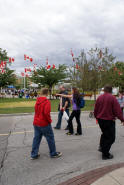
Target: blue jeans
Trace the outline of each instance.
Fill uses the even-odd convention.
[[[50,123],[48,126],[44,127],[34,126],[34,135],[32,147],[31,157],[36,157],[38,154],[39,149],[40,145],[40,143],[42,139],[43,136],[46,138],[48,145],[50,153],[50,156],[52,156],[56,154],[56,147],[55,145],[54,134]]]
[[[63,114],[63,111],[60,110],[58,116],[58,121],[56,125],[56,128],[60,129],[61,127],[62,118]],[[69,109],[67,109],[65,110],[68,116],[69,116]]]

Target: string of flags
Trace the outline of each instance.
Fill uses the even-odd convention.
[[[29,60],[27,61],[33,62],[33,58],[28,56],[24,54],[24,60]]]
[[[6,68],[8,63],[10,64],[14,62],[16,60],[14,58],[10,57],[9,59],[5,61],[1,60],[0,63],[0,73],[4,74],[6,72]]]

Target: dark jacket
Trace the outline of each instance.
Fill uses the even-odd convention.
[[[39,126],[43,127],[48,126],[52,122],[50,114],[51,110],[51,105],[49,100],[45,97],[41,97],[37,98],[37,100],[35,106],[35,112],[33,124],[36,126]]]
[[[96,102],[94,110],[94,114],[96,118],[96,119],[111,120],[115,120],[116,118],[116,117],[122,121],[124,121],[123,114],[119,104],[117,100],[112,94],[108,93],[104,93],[103,95],[99,96]]]
[[[67,109],[69,109],[70,105],[70,99],[68,98],[62,97],[62,107],[66,106],[65,105],[65,102],[68,102],[68,104],[66,108]],[[60,92],[60,94],[68,95],[68,92],[66,91],[62,91],[64,92]],[[59,111],[60,109],[60,103],[58,109]]]

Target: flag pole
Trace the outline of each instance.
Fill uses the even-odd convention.
[[[24,74],[24,90],[25,88],[25,72]]]

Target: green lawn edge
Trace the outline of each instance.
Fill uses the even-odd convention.
[[[24,113],[34,113],[34,107],[15,107],[13,108],[0,108],[0,114],[9,114]],[[92,111],[94,107],[94,101],[92,100],[86,100],[85,107],[82,109],[80,110],[85,111]],[[59,100],[51,100],[51,112],[58,112],[58,106]],[[5,103],[10,102],[10,101],[13,102],[12,100],[5,100]],[[23,99],[20,100],[22,101],[18,100],[20,101],[16,100],[16,101],[21,102],[23,102]],[[31,101],[32,100],[25,100],[27,101]],[[70,110],[71,112],[72,108],[70,108]],[[33,101],[37,101],[35,100],[34,100]],[[2,103],[4,102],[3,100]]]

